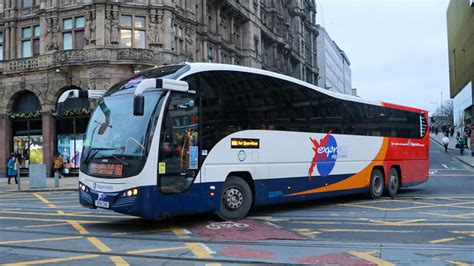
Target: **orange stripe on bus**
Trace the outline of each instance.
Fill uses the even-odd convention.
[[[384,138],[382,145],[378,153],[372,162],[366,167],[358,173],[352,176],[337,183],[322,187],[290,194],[284,196],[291,196],[304,195],[316,193],[325,192],[345,190],[363,188],[367,188],[369,185],[371,172],[374,166],[381,164],[385,158],[388,148],[388,138]]]

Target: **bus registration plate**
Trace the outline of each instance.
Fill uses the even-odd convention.
[[[95,203],[96,207],[105,208],[109,208],[109,202],[107,201],[95,200]]]

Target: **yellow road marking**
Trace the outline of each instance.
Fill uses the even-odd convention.
[[[338,204],[338,206],[344,206],[362,208],[379,210],[380,211],[400,211],[416,209],[422,209],[431,208],[438,207],[436,208],[443,207],[449,207],[465,209],[474,209],[474,206],[461,206],[459,205],[474,204],[474,201],[463,201],[465,202],[461,202],[446,204],[437,204],[422,202],[415,202],[418,204],[422,204],[423,206],[402,207],[400,208],[385,208],[381,207],[371,206],[356,204]]]
[[[100,256],[98,255],[86,255],[82,256],[79,256],[63,258],[47,259],[43,260],[39,260],[22,262],[8,264],[4,264],[4,266],[8,266],[27,265],[35,265],[39,264],[56,263],[70,261],[87,259],[96,258]]]
[[[417,223],[422,221],[426,221],[426,219],[414,219],[398,221],[391,221],[373,220],[365,218],[359,218],[359,220],[365,220],[374,223],[378,225],[399,226],[408,225],[418,225]]]
[[[79,223],[81,222],[75,221],[67,221],[68,223],[69,224],[81,234],[86,234],[90,233]]]
[[[109,257],[115,265],[120,265],[125,266],[129,265],[128,262],[125,261],[122,257],[118,256],[111,256]]]
[[[58,212],[28,212],[14,211],[10,211],[0,210],[0,213],[9,214],[14,214],[31,215],[52,216],[58,216]],[[89,214],[83,214],[79,213],[79,214],[71,212],[69,212],[61,216],[81,217],[92,217],[97,218],[97,215]],[[113,218],[122,219],[126,216],[110,215],[100,215],[100,218]],[[126,217],[127,219],[131,218],[132,219],[137,219],[137,217],[127,216]]]
[[[179,250],[188,249],[188,247],[186,246],[179,246],[177,247],[164,248],[150,249],[141,250],[131,251],[127,251],[127,254],[135,254],[152,253],[157,252],[168,251]]]
[[[443,239],[438,239],[430,241],[428,243],[432,244],[443,243],[452,241],[457,239],[455,238],[441,238]]]
[[[451,218],[467,219],[471,218],[468,216],[474,216],[474,213],[456,214],[450,215],[446,214],[442,214],[427,212],[420,212],[420,214],[426,214],[436,216]]]
[[[97,238],[95,237],[87,237],[87,240],[90,242],[98,249],[102,252],[110,252],[111,250],[110,248]]]
[[[203,244],[199,243],[185,243],[185,244],[192,252],[197,258],[202,259],[208,259],[212,258],[212,256],[203,246]]]
[[[119,232],[113,233],[110,235],[122,235],[133,234],[150,233],[157,233],[166,231],[169,229],[157,229],[155,230],[145,230],[141,231],[127,232]]]
[[[72,221],[79,222],[82,224],[107,223],[103,221],[82,220],[75,220],[57,219],[37,218],[16,217],[2,216],[0,216],[0,219],[9,220],[21,220],[34,221],[53,222],[67,222]]]
[[[69,223],[57,223],[53,224],[48,224],[38,225],[34,225],[24,226],[24,228],[35,228],[46,227],[50,227],[59,226],[66,225]]]
[[[305,224],[313,224],[328,225],[341,224],[338,222],[333,222],[317,221],[290,221],[290,223]]]
[[[81,236],[75,236],[73,237],[69,237],[51,238],[34,239],[22,240],[8,241],[0,242],[0,244],[10,244],[27,243],[41,242],[54,241],[59,241],[66,240],[77,239],[84,238]]]
[[[56,208],[56,206],[50,202],[45,198],[37,193],[33,193],[34,196],[36,197],[42,202],[48,205],[49,208]]]
[[[384,266],[392,266],[396,265],[389,262],[373,256],[371,256],[379,252],[376,250],[373,251],[366,252],[362,252],[348,251],[349,254],[353,255],[366,260],[373,263],[377,265]]]
[[[459,234],[463,234],[468,235],[474,237],[474,231],[449,231],[452,233]]]
[[[470,266],[471,264],[458,261],[445,261],[448,263],[460,266]]]
[[[178,236],[178,238],[183,239],[189,238],[188,233],[189,235],[188,231],[182,228],[174,227],[170,228],[170,229],[174,234]]]
[[[404,230],[389,230],[363,229],[320,229],[320,231],[327,232],[354,232],[373,233],[412,233],[416,231]]]

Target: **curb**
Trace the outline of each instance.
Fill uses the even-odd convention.
[[[78,191],[78,188],[49,188],[45,189],[34,189],[16,190],[12,190],[4,191],[0,192],[0,194],[13,193],[23,193],[42,192],[51,192],[70,191]]]
[[[472,168],[474,168],[474,165],[465,161],[460,158],[460,156],[456,156],[456,159],[462,163]]]
[[[437,139],[431,136],[430,137],[432,140],[443,148],[444,148],[444,146],[442,142],[441,142]],[[453,150],[451,151],[456,150],[458,149],[454,148],[449,148],[448,146],[448,150]]]

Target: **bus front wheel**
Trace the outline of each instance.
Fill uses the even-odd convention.
[[[235,176],[230,176],[225,182],[223,186],[221,195],[219,211],[217,213],[220,218],[224,220],[237,220],[245,217],[249,211],[251,207],[252,203],[252,193],[251,189],[245,180],[239,177]]]
[[[382,171],[379,169],[373,169],[372,173],[371,174],[369,189],[369,194],[372,199],[377,199],[381,197],[383,193],[384,189],[384,179]]]

